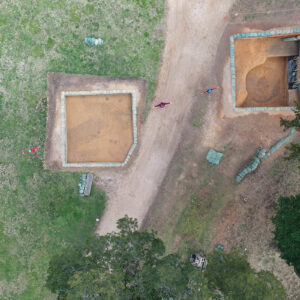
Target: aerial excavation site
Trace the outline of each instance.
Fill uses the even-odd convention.
[[[154,300],[159,299],[300,300],[300,4],[299,0],[109,0],[95,1],[58,0],[48,1],[13,0],[0,2],[0,105],[1,121],[0,198],[1,202],[0,225],[0,299],[71,299]]]

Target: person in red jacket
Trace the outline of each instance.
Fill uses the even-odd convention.
[[[38,147],[34,147],[36,148],[32,148],[23,152],[23,154],[28,153],[33,153],[37,151]]]
[[[163,108],[167,105],[171,103],[169,102],[163,102],[159,103],[160,104],[153,106],[156,107]]]

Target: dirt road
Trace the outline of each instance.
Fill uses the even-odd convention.
[[[209,0],[167,0],[167,20],[166,43],[155,98],[155,102],[167,100],[173,103],[164,110],[154,110],[150,113],[142,131],[139,152],[134,162],[128,170],[118,174],[106,171],[97,173],[99,180],[98,184],[106,191],[108,197],[107,206],[96,233],[103,234],[115,230],[117,220],[126,214],[137,219],[141,223],[155,198],[167,171],[170,162],[181,140],[182,132],[196,95],[202,89],[211,88],[203,85],[206,81],[205,77],[211,72],[211,68],[214,64],[218,43],[221,37],[225,23],[225,17],[234,1],[230,0],[225,1]]]

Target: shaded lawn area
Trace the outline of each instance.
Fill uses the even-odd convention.
[[[55,299],[56,295],[51,294],[44,286],[49,261],[51,257],[66,247],[84,241],[95,229],[95,219],[103,213],[105,195],[101,190],[93,187],[91,197],[78,197],[79,173],[55,173],[43,169],[43,156],[46,133],[47,81],[47,72],[60,72],[95,75],[143,77],[148,80],[147,102],[153,96],[161,51],[163,46],[162,23],[164,8],[164,0],[111,0],[95,1],[42,0],[36,1],[17,0],[13,1],[1,1],[0,10],[0,150],[0,299]],[[83,40],[87,36],[100,37],[104,39],[104,47],[95,47],[85,45]],[[40,146],[38,153],[23,155],[23,150],[36,146]]]

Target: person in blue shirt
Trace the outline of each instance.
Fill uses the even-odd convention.
[[[215,88],[211,88],[209,89],[208,89],[202,92],[204,94],[208,94],[213,93],[211,92],[217,89]]]

